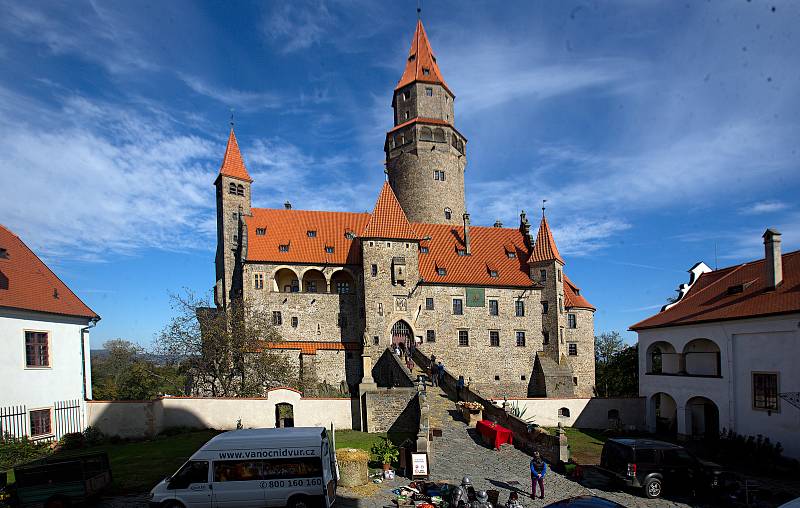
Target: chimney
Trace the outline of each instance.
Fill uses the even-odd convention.
[[[493,226],[493,227],[497,228],[501,228],[503,227],[503,223],[499,220],[496,220]]]
[[[470,217],[468,213],[463,214],[464,230],[464,239],[466,254],[471,256],[471,250],[469,233]]]
[[[287,210],[291,210],[292,208],[292,207],[291,203],[287,200],[284,204],[284,208]]]
[[[781,241],[781,235],[776,229],[768,228],[763,235],[765,251],[765,259],[766,279],[765,288],[768,290],[773,290],[782,282],[783,276],[782,272]]]

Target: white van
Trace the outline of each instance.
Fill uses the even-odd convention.
[[[203,445],[176,473],[157,484],[150,492],[150,508],[218,508],[251,507],[330,508],[335,500],[337,481],[336,458],[326,428],[314,428],[253,429],[230,431],[216,436]]]

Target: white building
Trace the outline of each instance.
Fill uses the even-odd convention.
[[[673,432],[686,439],[718,434],[724,427],[745,435],[761,435],[782,444],[786,456],[800,457],[800,269],[800,251],[780,255],[780,233],[769,228],[764,234],[765,258],[747,263],[713,271],[702,262],[690,269],[690,282],[679,287],[679,300],[662,308],[659,313],[632,326],[639,339],[639,394],[647,399],[647,423],[650,431]]]
[[[85,401],[91,398],[91,379],[88,330],[99,320],[98,316],[87,306],[15,235],[0,224],[0,369],[3,387],[0,391],[0,434],[10,433],[18,437],[26,435],[36,439],[59,439],[64,433],[83,430],[85,419]]]

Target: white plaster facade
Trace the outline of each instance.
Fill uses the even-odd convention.
[[[0,310],[0,369],[3,379],[3,388],[0,392],[0,409],[12,406],[24,406],[26,411],[24,419],[26,433],[30,435],[30,412],[41,409],[51,409],[51,433],[37,438],[59,438],[66,428],[55,421],[56,415],[55,404],[77,400],[80,407],[79,422],[70,422],[69,430],[82,430],[85,422],[85,400],[91,398],[91,370],[89,350],[89,319],[5,308]],[[49,365],[45,367],[27,367],[26,362],[25,331],[47,332]],[[0,424],[2,432],[14,430],[8,418],[0,418]]]
[[[656,394],[663,393],[669,396],[662,404],[661,415],[674,413],[678,436],[695,436],[704,431],[707,423],[713,425],[713,421],[699,403],[710,401],[718,410],[718,428],[714,432],[726,428],[745,435],[761,435],[783,445],[785,455],[800,458],[800,409],[779,398],[777,411],[770,411],[754,408],[753,395],[753,373],[778,373],[778,393],[800,392],[800,370],[797,365],[800,358],[800,312],[769,317],[742,319],[638,330],[639,344],[639,394],[647,400],[647,426],[650,431],[656,431]],[[662,354],[661,373],[654,373],[652,353],[657,342],[663,351],[671,348],[675,353]],[[719,352],[718,368],[713,354],[706,349],[715,345]],[[699,354],[692,352],[698,344],[704,352]]]

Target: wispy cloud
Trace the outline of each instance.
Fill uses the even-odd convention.
[[[277,94],[265,91],[247,91],[234,88],[216,86],[209,83],[197,76],[193,76],[185,74],[178,74],[182,81],[192,90],[197,93],[217,101],[227,106],[246,111],[253,111],[261,109],[268,109],[284,107],[286,101],[282,100]]]
[[[320,42],[333,20],[326,3],[322,1],[314,1],[310,5],[280,4],[266,17],[263,26],[264,34],[271,40],[277,43],[283,53],[290,53],[308,48]]]
[[[787,203],[779,201],[765,201],[753,203],[745,207],[740,208],[739,213],[746,215],[753,215],[773,213],[785,210],[790,207]]]

